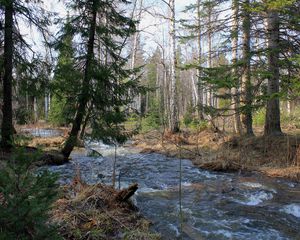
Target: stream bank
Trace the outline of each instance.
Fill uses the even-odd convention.
[[[216,132],[209,129],[206,129],[198,132],[184,131],[177,134],[172,134],[168,132],[162,132],[155,130],[134,136],[133,146],[139,148],[144,153],[151,153],[155,152],[172,157],[191,159],[194,164],[202,169],[225,172],[240,172],[255,171],[271,177],[275,177],[284,178],[300,182],[300,135],[295,135],[288,134],[281,136],[269,137],[265,137],[259,134],[255,137],[240,137],[230,134],[222,132]]]

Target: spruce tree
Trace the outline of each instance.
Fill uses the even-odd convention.
[[[68,2],[68,6],[75,14],[70,17],[70,24],[74,32],[78,39],[76,50],[76,69],[82,72],[82,77],[77,95],[76,110],[69,136],[61,152],[67,160],[76,143],[78,135],[87,113],[87,105],[92,106],[89,114],[92,130],[90,137],[106,141],[119,142],[124,142],[126,138],[126,134],[121,134],[124,129],[121,124],[125,119],[127,111],[126,106],[132,102],[133,98],[139,90],[138,82],[129,77],[133,75],[131,70],[125,69],[128,60],[121,54],[125,41],[135,30],[135,24],[130,18],[126,17],[119,7],[119,4],[126,4],[129,2],[123,0],[115,1],[108,1],[94,0],[92,1],[82,0]]]
[[[289,82],[292,78],[292,72],[298,72],[299,68],[293,59],[299,52],[299,35],[300,25],[299,20],[299,10],[299,1],[293,0],[286,1],[278,0],[272,1],[264,1],[262,8],[265,19],[265,28],[267,40],[267,51],[266,53],[268,61],[268,71],[267,96],[266,117],[264,129],[264,135],[282,135],[280,116],[280,98],[283,94],[284,89],[280,87],[285,85],[284,80]]]
[[[13,157],[6,164],[1,170],[0,175],[0,239],[12,240],[19,239],[25,240],[36,239],[61,239],[57,234],[56,229],[49,222],[50,212],[54,202],[58,196],[58,191],[57,176],[46,171],[34,172],[34,165],[39,159],[39,154],[26,153],[24,149],[18,149]]]
[[[54,77],[51,83],[50,87],[53,94],[51,103],[50,114],[50,121],[55,124],[62,125],[66,125],[71,123],[73,118],[75,114],[75,104],[78,98],[82,76],[82,74],[79,70],[75,68],[76,60],[74,45],[73,41],[74,35],[70,21],[69,17],[67,17],[67,21],[61,30],[59,34],[58,41],[54,44],[55,50],[59,52],[56,66],[54,70]]]
[[[254,135],[252,126],[253,96],[253,89],[251,79],[251,47],[250,45],[251,41],[251,37],[250,33],[251,29],[250,0],[245,0],[241,5],[243,15],[242,26],[243,35],[242,46],[242,59],[241,63],[242,67],[242,75],[241,80],[242,84],[242,93],[241,100],[243,104],[242,120],[245,130],[246,135],[250,136]]]
[[[50,23],[50,18],[51,14],[46,11],[42,8],[42,1],[2,0],[0,2],[0,7],[5,16],[4,33],[4,65],[3,88],[3,103],[2,110],[3,116],[1,132],[1,147],[6,150],[12,149],[13,143],[13,135],[14,131],[13,122],[12,93],[13,81],[13,73],[15,65],[21,60],[26,58],[18,53],[20,50],[20,45],[22,48],[30,46],[29,45],[22,36],[22,33],[18,32],[18,19],[21,18],[25,23],[35,27],[39,31],[45,34]]]

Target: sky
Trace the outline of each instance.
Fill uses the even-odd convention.
[[[151,54],[157,47],[157,43],[161,44],[165,41],[167,41],[168,35],[168,24],[167,20],[160,17],[152,13],[160,14],[164,16],[168,16],[168,10],[167,5],[160,0],[144,0],[144,7],[149,11],[143,13],[140,25],[141,34],[144,45],[144,52]],[[185,14],[182,12],[186,6],[196,2],[196,0],[175,0],[176,17],[177,19],[184,18]],[[147,12],[152,12],[150,13]]]
[[[162,44],[163,38],[166,40],[168,33],[168,26],[167,21],[152,14],[145,12],[144,11],[140,25],[141,34],[141,38],[144,43],[143,47],[146,55],[150,55],[156,48],[158,43]],[[36,51],[43,52],[44,48],[41,43],[42,43],[42,39],[40,35],[33,29],[31,29],[26,26],[22,26],[27,39],[33,46]],[[153,12],[161,14],[165,16],[168,14],[166,4],[161,0],[143,0],[144,6],[148,12]],[[59,16],[64,17],[68,13],[62,1],[56,0],[44,0],[44,5],[46,10],[57,12]],[[175,0],[177,18],[180,18],[184,16],[182,12],[185,6],[195,2],[197,0]],[[50,27],[51,32],[55,32],[59,29],[55,26]],[[165,35],[165,37],[162,36]]]

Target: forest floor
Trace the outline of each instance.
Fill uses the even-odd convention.
[[[140,148],[142,152],[158,152],[173,157],[191,159],[195,165],[207,170],[220,171],[257,171],[269,176],[286,178],[300,182],[300,131],[293,129],[284,129],[286,134],[281,136],[267,137],[263,136],[261,129],[257,128],[255,137],[240,137],[224,132],[218,132],[208,129],[197,131],[184,130],[177,134],[165,133],[155,130],[135,136],[133,146]]]

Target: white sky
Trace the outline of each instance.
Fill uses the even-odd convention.
[[[153,52],[156,48],[158,43],[162,44],[164,37],[167,42],[168,29],[168,25],[166,21],[158,17],[145,12],[142,16],[140,27],[141,31],[142,29],[141,38],[144,44],[144,49],[147,55]],[[41,37],[34,29],[30,29],[26,26],[22,26],[27,39],[33,44],[33,49],[39,52],[44,52],[44,47],[40,44],[41,40],[40,41]],[[166,4],[159,0],[144,0],[144,5],[148,10],[150,12],[156,12],[165,16],[167,16],[168,13]],[[56,12],[61,16],[66,16],[67,12],[62,0],[44,0],[45,9]],[[192,3],[196,3],[196,0],[175,0],[177,16],[177,18],[183,17],[182,11],[184,7]],[[53,32],[57,31],[57,27],[53,26],[49,29]],[[165,37],[162,35],[165,34]]]

